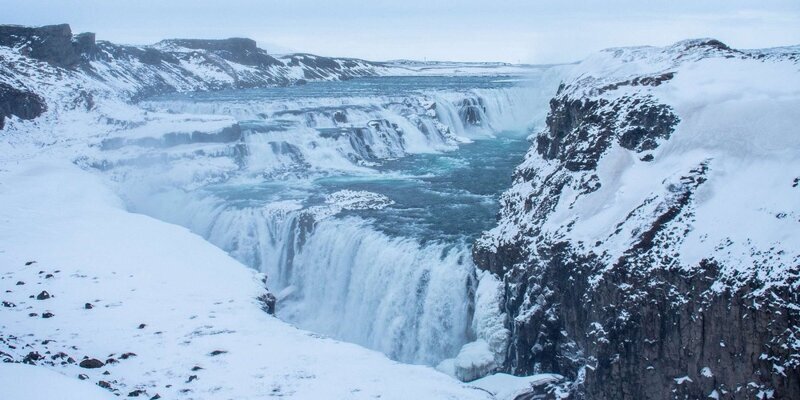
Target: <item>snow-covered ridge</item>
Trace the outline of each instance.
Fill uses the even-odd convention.
[[[588,58],[571,70],[552,102],[546,129],[534,136],[535,143],[516,172],[513,187],[503,195],[500,224],[480,240],[473,254],[478,265],[502,277],[506,284],[504,309],[509,311],[508,327],[512,332],[507,369],[521,374],[543,370],[561,373],[576,380],[574,389],[592,397],[618,398],[627,392],[643,398],[664,398],[675,393],[695,399],[724,392],[736,398],[774,392],[776,397],[797,397],[800,362],[798,321],[800,254],[798,185],[800,165],[800,70],[798,46],[763,50],[735,50],[713,39],[683,41],[664,48],[650,47],[607,49]],[[715,371],[713,382],[701,374],[705,366]],[[732,370],[726,365],[747,365]]]
[[[390,70],[380,64],[357,59],[324,57],[305,54],[282,55],[278,59],[257,46],[254,40],[243,38],[235,38],[215,40],[191,39],[168,39],[150,46],[134,46],[120,45],[105,41],[95,41],[94,33],[84,33],[73,36],[68,25],[60,25],[31,28],[6,25],[0,28],[3,38],[0,45],[13,48],[25,55],[62,67],[81,70],[111,83],[132,85],[131,89],[153,92],[253,87],[268,85],[300,83],[306,80],[336,80],[362,76],[371,76],[386,73]]]

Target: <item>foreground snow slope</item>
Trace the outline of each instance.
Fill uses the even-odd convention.
[[[0,363],[0,385],[4,398],[13,399],[55,399],[68,397],[84,400],[106,400],[115,399],[116,397],[100,388],[89,385],[47,369],[24,364]],[[38,384],[47,381],[46,385]]]
[[[469,389],[454,380],[427,367],[398,364],[373,351],[327,339],[294,328],[263,312],[258,297],[266,293],[261,275],[245,267],[215,247],[185,229],[125,211],[118,197],[93,175],[60,161],[29,162],[19,165],[6,163],[0,172],[0,286],[3,305],[0,312],[0,356],[5,361],[26,361],[74,378],[76,385],[90,386],[99,383],[124,396],[134,392],[146,397],[212,399],[246,399],[278,396],[301,399],[338,398],[385,398],[476,399],[487,398],[485,392]],[[27,369],[4,367],[3,377],[31,387],[44,384]],[[85,356],[106,363],[101,368],[88,369],[77,366]],[[60,394],[60,398],[87,398],[77,391]],[[77,380],[79,374],[86,374],[84,383]],[[2,387],[0,397],[7,398]]]

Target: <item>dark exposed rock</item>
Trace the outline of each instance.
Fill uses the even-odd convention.
[[[81,361],[79,364],[80,367],[90,369],[94,369],[103,367],[105,364],[101,361],[97,359],[92,358],[88,358]]]
[[[45,300],[51,298],[51,296],[47,291],[43,291],[35,297],[38,300]]]
[[[88,375],[84,374],[79,374],[78,377],[80,380],[85,380],[89,379]]]
[[[9,308],[16,307],[16,305],[14,303],[6,301],[2,301],[2,306],[5,307]]]
[[[536,137],[536,151],[546,160],[560,160],[569,171],[592,170],[596,168],[598,160],[616,139],[622,147],[639,152],[655,149],[658,145],[658,139],[668,139],[679,121],[668,105],[659,104],[649,97],[637,98],[624,97],[610,101],[602,98],[596,99],[574,99],[563,95],[550,101],[551,110],[547,118],[547,129]],[[622,125],[618,126],[620,120],[624,121]]]
[[[191,383],[193,381],[198,379],[198,376],[196,375],[190,375],[186,383]]]
[[[139,389],[138,389],[128,393],[128,397],[132,397],[145,396],[147,395],[146,391]]]
[[[5,118],[12,116],[12,115],[25,120],[30,120],[39,116],[46,111],[47,107],[43,98],[35,93],[26,90],[22,88],[16,88],[4,83],[0,83],[0,131],[4,128],[5,122]],[[30,265],[35,262],[32,261],[25,264]]]
[[[81,34],[74,38],[69,25],[62,24],[37,27],[28,27],[12,25],[0,25],[0,46],[19,48],[22,54],[51,64],[56,66],[70,68],[77,66],[83,60],[81,52],[94,52],[94,34]]]
[[[136,354],[131,352],[126,352],[119,357],[124,360],[137,356],[136,355]]]
[[[91,309],[95,307],[90,303],[85,303],[84,308],[85,309]]]
[[[47,319],[54,317],[54,314],[51,312],[45,312],[42,314],[42,318]]]
[[[26,283],[22,281],[18,281],[16,284],[18,286],[23,285]]]
[[[215,40],[193,39],[173,39],[162,41],[161,45],[172,45],[192,49],[200,49],[207,50],[224,59],[246,65],[261,67],[268,67],[272,65],[283,65],[280,61],[271,56],[269,56],[265,50],[258,48],[254,40],[246,38],[230,38],[228,39]]]
[[[146,324],[142,323],[138,326],[137,330],[138,329],[144,329],[146,326]]]
[[[338,123],[346,123],[347,121],[347,116],[344,112],[340,111],[336,111],[333,115],[333,120]]]
[[[211,356],[216,356],[227,353],[227,351],[223,350],[215,350],[208,354]]]
[[[98,381],[97,385],[105,389],[111,390],[112,387],[110,383],[106,381],[104,381],[100,380],[102,381]]]
[[[273,294],[268,292],[259,296],[257,299],[259,301],[262,310],[269,314],[274,315],[275,312],[276,298]]]
[[[482,126],[484,117],[486,110],[483,100],[479,97],[471,97],[463,100],[459,110],[460,119],[467,125],[476,126]]]
[[[37,352],[30,352],[23,358],[22,362],[26,364],[28,364],[35,365],[37,361],[43,360],[45,357]]]
[[[35,261],[29,261],[25,263],[25,266],[29,266],[37,262]]]
[[[156,400],[161,399],[161,396],[158,394],[154,395],[154,396],[149,399],[151,400]]]

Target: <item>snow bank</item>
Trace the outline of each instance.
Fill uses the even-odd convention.
[[[46,400],[53,399],[76,400],[104,400],[115,399],[116,397],[91,383],[69,378],[63,375],[47,369],[23,364],[7,364],[0,363],[0,391],[5,399],[22,400]]]
[[[561,380],[563,377],[556,374],[539,374],[528,376],[515,376],[502,373],[498,373],[474,381],[470,383],[471,385],[485,390],[493,395],[496,400],[514,400],[518,396],[530,392],[531,388],[535,386],[540,386]]]

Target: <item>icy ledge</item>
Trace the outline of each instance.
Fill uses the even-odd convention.
[[[98,382],[124,397],[137,392],[140,396],[253,399],[280,396],[296,399],[351,398],[487,399],[490,394],[464,385],[428,367],[405,365],[390,361],[382,354],[299,330],[263,312],[258,297],[265,293],[261,276],[185,229],[123,210],[121,200],[96,177],[65,162],[27,163],[23,165],[3,165],[0,173],[0,281],[4,306],[0,318],[0,360],[9,361],[28,360],[39,367],[3,367],[2,377],[30,388],[41,386],[66,388],[84,386],[89,393]],[[88,369],[78,366],[85,356],[106,364],[100,368]],[[39,368],[63,375],[64,379],[40,379]],[[63,398],[78,394],[70,389]]]

